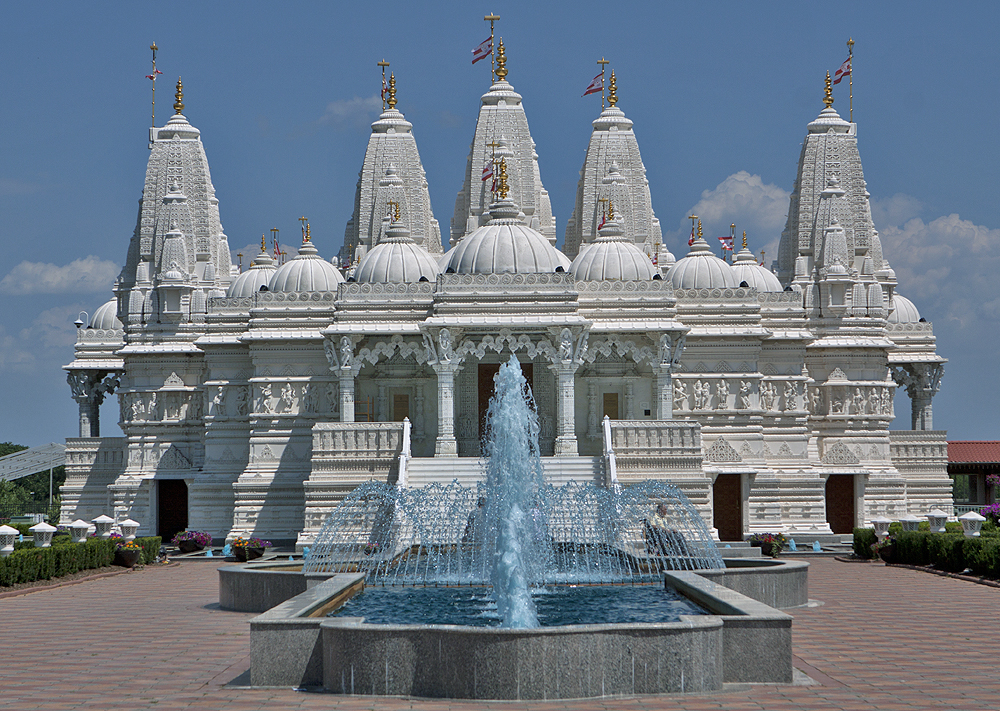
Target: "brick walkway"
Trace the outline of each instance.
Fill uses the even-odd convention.
[[[426,700],[357,698],[282,690],[249,690],[225,686],[249,668],[249,615],[218,610],[216,563],[188,563],[107,578],[0,600],[0,709],[34,710],[97,709],[104,711],[132,709],[231,711],[303,709],[397,709],[528,708],[522,703],[467,703]],[[1000,709],[1000,674],[995,663],[997,624],[1000,619],[1000,589],[908,570],[812,558],[809,595],[824,605],[794,612],[794,664],[818,683],[784,687],[764,685],[711,695],[624,698],[530,704],[533,709],[839,709]]]

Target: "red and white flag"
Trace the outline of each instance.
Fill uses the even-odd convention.
[[[494,173],[493,168],[493,163],[491,159],[484,164],[481,180],[484,182],[489,179],[493,177]]]
[[[603,72],[594,77],[594,78],[587,88],[582,96],[587,96],[587,95],[603,91],[603,80],[604,76]]]
[[[155,75],[163,74],[162,73],[162,72],[158,70],[154,70],[154,74],[146,75],[145,74],[146,78],[147,78],[151,80],[155,80]]]
[[[719,237],[718,239],[722,244],[722,248],[727,251],[733,251],[733,236],[727,236],[725,237]]]
[[[691,234],[688,243],[688,247],[692,246],[696,239],[696,235],[694,225],[692,224]]]
[[[598,226],[598,232],[606,223],[607,219],[606,212],[602,214],[602,218]]]
[[[492,54],[493,46],[493,37],[491,36],[478,45],[473,51],[472,49],[473,57],[472,63],[474,64]]]
[[[839,84],[845,76],[851,76],[851,57],[848,57],[836,71],[834,77],[832,84]]]
[[[388,85],[383,74],[382,81],[381,100],[385,101],[388,90]]]
[[[651,255],[651,261],[654,266],[658,265],[658,255],[657,251],[654,250]]]

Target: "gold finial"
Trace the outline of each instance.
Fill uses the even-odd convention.
[[[305,235],[304,242],[308,242],[307,243],[311,241],[311,231],[310,226],[307,222],[306,227],[306,231]]]
[[[501,36],[498,42],[496,59],[497,65],[495,72],[497,79],[504,80],[508,73],[506,66],[506,59],[504,43]]]
[[[607,219],[611,221],[615,220],[614,208],[613,207],[613,203],[610,198],[608,201],[608,214]]]
[[[853,48],[854,43],[855,45],[853,38],[849,38],[848,42],[847,40],[847,45],[849,48],[850,51],[852,47]]]
[[[825,81],[824,100],[823,98],[824,103],[827,108],[831,107],[834,103],[834,99],[832,95],[832,85],[829,71],[827,71]]]
[[[261,243],[261,252],[266,252],[266,241],[265,234],[262,234]]]
[[[392,222],[400,222],[400,206],[398,201],[391,201],[391,200],[386,202],[390,209],[389,212],[389,216]]]
[[[176,85],[175,96],[175,101],[173,107],[177,114],[181,114],[184,108],[183,97],[183,87],[181,77],[179,77]]]
[[[747,245],[747,241],[746,230],[743,230],[742,237],[743,237],[742,241],[742,245],[743,249],[747,249],[748,243]]]
[[[509,192],[509,187],[507,181],[507,171],[505,158],[501,158],[499,169],[499,176],[497,192],[501,200],[502,199],[506,199]]]
[[[697,232],[697,236],[699,239],[703,237],[702,228],[702,223],[700,218],[698,219]]]
[[[617,95],[616,80],[616,76],[614,70],[612,70],[609,85],[609,90],[607,100],[608,105],[613,108],[616,104],[618,99]]]
[[[394,73],[391,73],[389,81],[388,98],[386,102],[389,109],[394,109],[397,103],[396,94],[396,82],[394,77]]]

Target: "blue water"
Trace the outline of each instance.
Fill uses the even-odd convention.
[[[704,609],[670,589],[666,589],[661,585],[562,586],[534,589],[531,593],[541,627],[583,624],[644,623],[675,622],[682,615],[708,615]],[[488,587],[370,587],[328,616],[364,617],[368,624],[439,624],[484,627],[501,627],[502,620]]]

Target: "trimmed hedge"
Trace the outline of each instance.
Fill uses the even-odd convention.
[[[919,566],[932,565],[939,569],[951,572],[962,572],[968,569],[975,575],[1000,580],[1000,535],[990,532],[983,533],[978,537],[967,538],[961,533],[934,533],[918,531],[914,532],[900,532],[893,537],[895,541],[889,562]],[[874,529],[855,529],[854,548],[860,557],[872,558],[870,544],[875,541]],[[862,545],[869,552],[862,557],[859,549]]]
[[[873,559],[876,555],[872,550],[871,546],[877,542],[877,537],[873,528],[853,528],[853,551],[856,556],[863,559]]]
[[[116,545],[115,540],[93,538],[81,544],[65,543],[47,548],[17,547],[13,553],[5,558],[0,558],[0,587],[59,577],[84,570],[109,566],[114,560]],[[136,538],[137,543],[142,547],[142,563],[147,564],[154,562],[159,553],[161,537]]]

